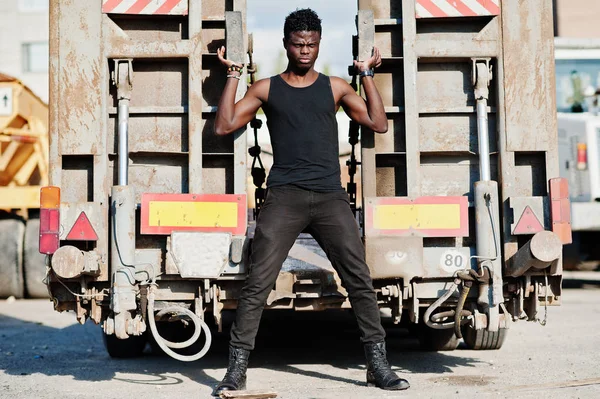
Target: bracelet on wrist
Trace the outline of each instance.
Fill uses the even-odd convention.
[[[239,75],[233,75],[229,74],[228,73],[227,78],[233,78],[238,80],[242,80],[241,79]]]
[[[236,65],[232,65],[228,67],[227,72],[229,73],[233,72],[237,72],[241,74],[243,67],[241,67]]]
[[[361,78],[369,76],[372,77],[374,77],[374,70],[372,69],[368,69],[370,70],[361,71],[359,74],[359,75]]]

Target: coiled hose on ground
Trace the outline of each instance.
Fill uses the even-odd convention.
[[[193,336],[189,339],[183,342],[171,342],[166,340],[159,335],[156,324],[154,312],[155,287],[151,285],[148,296],[147,315],[149,322],[151,331],[156,342],[163,351],[174,359],[186,362],[194,361],[203,357],[208,351],[212,342],[212,336],[208,325],[194,313],[188,309],[178,306],[170,306],[160,311],[156,316],[161,316],[167,313],[181,313],[185,314],[193,321],[195,329]],[[189,347],[197,341],[203,330],[207,338],[203,347],[198,353],[191,355],[182,355],[175,352],[170,348],[181,349]]]

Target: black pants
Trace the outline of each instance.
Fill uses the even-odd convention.
[[[344,191],[324,193],[309,191],[293,186],[284,186],[269,189],[265,203],[259,215],[253,245],[249,274],[238,302],[236,319],[231,331],[231,346],[249,350],[253,349],[263,309],[289,251],[300,233],[306,229],[310,232],[324,250],[341,279],[346,289],[361,332],[361,340],[366,343],[384,341],[385,333],[382,327],[376,297],[368,267],[365,262],[364,248],[357,225],[350,208],[347,195]]]

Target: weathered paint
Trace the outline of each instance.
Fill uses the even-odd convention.
[[[247,227],[247,200],[245,195],[216,195],[206,194],[202,195],[190,194],[143,194],[141,201],[141,221],[140,230],[141,234],[170,234],[174,231],[228,232],[238,235],[245,234]]]
[[[436,237],[461,237],[469,235],[468,210],[468,202],[467,197],[446,197],[421,197],[413,200],[402,198],[370,198],[366,200],[365,219],[366,234],[370,236],[385,235]]]

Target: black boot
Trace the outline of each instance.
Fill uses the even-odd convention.
[[[229,363],[226,374],[220,384],[218,385],[213,393],[213,396],[219,396],[221,392],[229,390],[233,391],[236,390],[244,390],[246,387],[246,374],[250,352],[251,351],[247,350],[230,346],[229,349]]]
[[[410,386],[407,380],[401,379],[396,373],[392,371],[390,366],[387,360],[385,344],[383,341],[378,343],[368,343],[364,344],[364,349],[367,362],[367,386],[375,386],[385,390],[404,390],[409,388]]]

